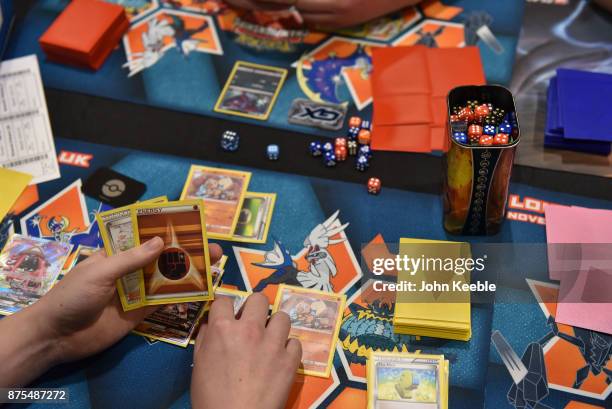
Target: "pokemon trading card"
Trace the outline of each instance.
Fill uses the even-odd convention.
[[[301,365],[297,372],[302,374],[323,377],[329,377],[331,370],[332,362],[341,322],[342,315],[347,296],[343,295],[281,284],[278,290],[272,313],[282,311],[288,314],[291,322],[291,330],[289,336],[300,340],[303,352]]]

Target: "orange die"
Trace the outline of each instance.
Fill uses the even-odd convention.
[[[371,141],[371,133],[368,129],[363,129],[359,132],[358,137],[358,142],[363,145],[369,145]]]

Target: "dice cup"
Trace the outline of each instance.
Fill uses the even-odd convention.
[[[511,135],[512,144],[501,146],[465,146],[454,140],[450,122],[451,108],[457,106],[465,106],[468,100],[476,100],[482,103],[491,103],[494,107],[504,109],[506,113],[516,112],[514,100],[511,92],[502,86],[487,85],[483,86],[463,86],[452,89],[447,97],[448,117],[446,133],[450,139],[450,147],[444,159],[444,227],[447,232],[456,235],[490,235],[498,233],[505,216],[506,206],[510,179],[515,153],[520,137],[518,118]]]

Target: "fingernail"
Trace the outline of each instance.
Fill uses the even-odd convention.
[[[144,244],[144,248],[149,251],[156,251],[160,250],[163,246],[164,244],[163,240],[159,237],[156,236],[148,241]]]

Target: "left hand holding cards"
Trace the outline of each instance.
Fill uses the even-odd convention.
[[[122,308],[116,289],[116,280],[129,273],[141,268],[158,257],[165,246],[161,238],[155,237],[142,245],[110,257],[100,251],[81,262],[36,303],[0,321],[0,334],[12,334],[0,338],[0,386],[21,386],[26,385],[54,365],[83,358],[102,351],[121,339],[158,307],[147,307],[126,312]],[[223,253],[218,245],[210,245],[211,258],[216,261]]]
[[[290,320],[285,312],[274,313],[268,322],[269,305],[267,297],[259,293],[250,296],[245,303],[239,317],[235,318],[233,304],[229,297],[220,297],[212,303],[206,327],[202,327],[196,341],[194,352],[194,365],[191,389],[192,404],[194,409],[209,408],[221,408],[280,409],[284,408],[302,356],[300,341],[293,339],[288,339],[290,330]]]

